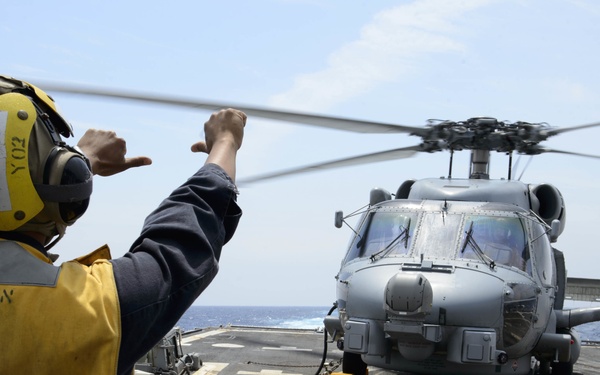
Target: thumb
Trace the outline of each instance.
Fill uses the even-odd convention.
[[[199,152],[208,153],[208,148],[205,142],[203,141],[201,141],[196,143],[191,146],[191,151],[194,152]]]
[[[125,158],[125,164],[127,168],[144,166],[152,164],[152,160],[148,157],[142,156],[137,157]]]
[[[93,173],[104,177],[111,176],[124,171],[128,170],[130,168],[143,166],[152,164],[152,160],[147,157],[141,156],[139,157],[125,158],[122,162],[108,163],[97,163],[94,167]]]

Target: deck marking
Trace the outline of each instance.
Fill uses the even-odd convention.
[[[213,347],[230,348],[241,348],[245,347],[243,345],[227,343],[218,343],[212,345]]]
[[[279,347],[264,347],[261,349],[266,350],[272,350],[291,351],[312,351],[312,349],[300,348],[288,346],[283,346]]]
[[[228,331],[224,329],[217,329],[217,330],[196,334],[191,336],[185,337],[182,340],[182,344],[187,345],[189,345],[189,343],[197,340],[215,335],[217,335]]]
[[[229,363],[207,362],[204,362],[200,369],[193,374],[194,375],[215,375],[222,371],[225,367],[229,365]]]
[[[238,373],[236,374],[243,375],[280,375],[284,374],[282,370],[272,370],[264,369],[259,372],[245,371],[238,371]],[[285,375],[301,375],[303,374],[291,373],[285,373]]]

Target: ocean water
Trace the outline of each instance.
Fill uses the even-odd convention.
[[[323,327],[323,319],[327,314],[331,307],[312,307],[302,306],[298,307],[282,306],[191,306],[179,321],[178,326],[185,331],[192,330],[198,328],[223,326],[227,325],[248,326],[271,327],[305,329],[315,329]]]
[[[178,325],[184,332],[200,328],[231,325],[307,329],[317,329],[323,327],[323,320],[329,311],[331,307],[312,307],[302,306],[298,307],[258,306],[191,306],[179,321]],[[600,341],[600,322],[594,322],[575,327],[582,340]],[[574,304],[565,304],[565,308],[597,307],[598,304],[585,303]]]

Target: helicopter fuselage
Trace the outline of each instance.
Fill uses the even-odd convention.
[[[548,223],[532,210],[531,206],[564,206],[560,194],[535,195],[537,187],[514,181],[430,179],[410,183],[406,196],[399,190],[394,200],[379,188],[372,192],[370,206],[362,216],[337,276],[338,317],[328,317],[325,322],[328,332],[343,336],[343,352],[359,355],[366,364],[382,368],[420,373],[487,373],[526,374],[531,372],[532,356],[549,357],[568,362],[577,356],[578,350],[572,348],[574,337],[570,332],[556,332],[555,307],[562,304],[558,281],[564,276],[557,273],[551,239],[562,231],[562,225],[551,231]],[[546,220],[564,220],[564,209],[553,208]],[[494,196],[494,202],[484,201],[489,196]],[[547,184],[543,189],[553,191]]]

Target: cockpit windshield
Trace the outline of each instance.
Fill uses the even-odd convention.
[[[462,238],[461,246],[458,257],[465,259],[472,259],[483,258],[498,264],[515,267],[523,271],[526,271],[526,266],[529,256],[525,232],[522,221],[517,217],[491,216],[470,215],[465,218],[465,229]]]
[[[430,257],[451,259],[454,258],[457,245],[457,238],[460,231],[463,215],[459,214],[448,214],[444,212],[429,212],[424,214],[417,236],[415,248],[419,252],[415,255],[422,255]]]
[[[412,244],[414,229],[416,225],[417,213],[389,212],[382,211],[371,213],[366,219],[366,223],[362,226],[361,231],[355,238],[351,245],[346,260],[347,261],[357,257],[370,257],[374,259],[391,255],[397,255],[408,254]]]
[[[496,265],[504,265],[528,272],[529,248],[524,220],[514,213],[497,211],[478,214],[472,214],[463,212],[399,211],[380,210],[367,213],[357,234],[351,243],[344,263],[356,258],[369,258],[373,261],[390,256],[414,257],[425,256],[430,258],[476,260],[482,261],[492,267]]]

